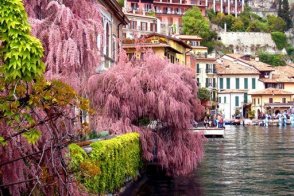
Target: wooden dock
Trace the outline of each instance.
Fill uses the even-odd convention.
[[[203,132],[204,136],[208,138],[224,138],[225,133],[225,129],[223,128],[209,127],[207,128],[203,127],[199,127],[197,128],[193,128],[192,131],[195,132]]]

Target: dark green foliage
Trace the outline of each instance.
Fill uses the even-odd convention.
[[[183,30],[184,34],[189,35],[197,35],[203,38],[202,43],[203,46],[207,46],[208,47],[208,51],[211,52],[214,48],[214,41],[212,40],[215,40],[217,36],[216,32],[210,30],[210,24],[209,20],[202,16],[202,14],[199,8],[198,7],[194,7],[190,9],[186,11],[186,12],[182,18],[183,22]]]
[[[6,80],[10,81],[13,80],[20,80],[20,79],[28,81],[32,80],[32,79],[42,75],[45,67],[41,59],[43,55],[43,50],[41,42],[37,39],[30,35],[30,27],[27,21],[27,15],[22,4],[22,0],[0,1],[0,2],[1,7],[0,12],[0,39],[3,43],[4,47],[0,51],[1,56],[3,55],[4,64],[3,67],[0,67],[0,71],[4,71]]]
[[[117,0],[119,5],[122,7],[124,7],[124,0]]]
[[[198,91],[198,98],[202,101],[209,101],[211,96],[211,95],[210,91],[206,88],[199,88]]]
[[[288,43],[287,45],[287,38],[285,34],[286,33],[278,32],[273,32],[272,31],[271,36],[276,45],[279,50],[283,50],[282,49],[287,47]]]
[[[277,54],[261,53],[260,52],[259,57],[260,61],[274,66],[282,66],[286,65],[286,63],[284,59],[285,57],[283,55]]]
[[[78,171],[76,175],[77,179],[92,193],[98,194],[113,193],[123,186],[123,185],[128,178],[135,178],[141,166],[141,155],[139,139],[139,133],[131,133],[119,136],[112,139],[100,141],[91,144],[92,150],[89,154],[86,154],[84,150],[76,144],[69,145],[71,161],[71,166],[73,170]]]
[[[249,7],[246,7],[244,12],[241,13],[237,18],[231,15],[227,15],[220,13],[216,14],[212,11],[208,11],[208,16],[211,22],[223,28],[225,23],[227,24],[227,31],[234,31],[241,32],[245,31],[250,32],[268,32],[279,31],[283,32],[286,28],[286,22],[280,17],[273,16],[271,15],[267,16],[267,18],[262,18],[259,16],[253,13]]]
[[[292,22],[290,13],[290,9],[288,0],[279,0],[279,3],[278,16],[282,18],[286,23],[286,28],[287,30],[292,27]]]

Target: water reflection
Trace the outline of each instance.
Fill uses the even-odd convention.
[[[201,166],[190,175],[184,177],[168,178],[158,173],[148,176],[148,180],[128,194],[130,195],[294,195],[294,128],[262,127],[239,127],[231,126],[226,129],[225,139],[211,139],[206,145],[206,152],[205,159],[201,164]]]

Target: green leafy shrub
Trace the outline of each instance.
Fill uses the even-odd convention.
[[[282,49],[287,47],[288,43],[287,42],[287,38],[285,34],[286,33],[280,32],[273,32],[272,31],[271,36],[276,45],[279,50],[283,50]]]
[[[209,101],[210,99],[211,94],[209,90],[206,88],[199,88],[198,91],[198,98],[202,101]]]
[[[30,35],[30,27],[28,21],[26,12],[22,5],[22,1],[18,0],[11,1],[4,1],[1,6],[0,13],[0,39],[3,43],[4,47],[0,49],[0,54],[4,54],[4,63],[3,67],[5,72],[5,79],[10,81],[15,80],[20,80],[31,81],[32,79],[42,75],[45,68],[44,64],[41,59],[43,55],[43,50],[41,42],[36,38]]]
[[[92,151],[87,155],[82,148],[75,144],[71,144],[69,148],[70,150],[71,164],[72,170],[78,171],[76,174],[77,179],[91,192],[100,194],[114,192],[120,188],[129,177],[134,178],[137,176],[137,172],[141,166],[141,155],[139,139],[139,133],[129,133],[124,135],[119,136],[112,139],[100,141],[90,144]]]
[[[260,53],[259,56],[260,61],[274,66],[282,66],[286,65],[286,63],[284,59],[284,56],[279,54],[274,54],[264,53]]]

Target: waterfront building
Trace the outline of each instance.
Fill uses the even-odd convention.
[[[123,37],[126,38],[132,38],[130,39],[138,38],[145,35],[155,32],[156,33],[160,33],[161,31],[161,21],[157,18],[153,16],[147,15],[136,14],[130,13],[125,13],[129,20],[130,21],[128,25],[126,25],[123,29]]]
[[[102,5],[100,11],[102,19],[103,31],[102,35],[98,35],[97,40],[97,46],[101,52],[101,63],[97,71],[108,69],[111,65],[117,61],[119,48],[121,44],[119,40],[122,38],[122,29],[123,25],[128,25],[129,21],[119,5],[116,0],[98,0],[98,3]]]
[[[197,6],[205,17],[207,9],[212,9],[216,12],[219,12],[227,14],[233,14],[236,16],[241,13],[244,9],[245,4],[244,0],[125,0],[124,8],[125,12],[129,13],[147,15],[155,15],[161,22],[161,33],[168,35],[174,34],[178,34],[181,32],[182,22],[182,17],[186,10],[193,6]]]
[[[252,99],[252,105],[251,107],[252,111],[255,111],[255,117],[261,117],[263,113],[264,114],[266,113],[273,114],[281,113],[285,110],[289,110],[292,106],[293,108],[293,100],[294,92],[290,92],[282,89],[270,88],[266,88],[266,89],[255,91],[248,93],[251,95]]]
[[[264,89],[264,83],[259,80],[260,73],[255,67],[229,57],[225,55],[219,60],[216,66],[216,70],[218,77],[218,101],[219,111],[225,115],[225,119],[229,119],[234,118],[235,114],[240,113],[242,117],[247,117],[250,109],[251,97],[248,92],[259,89]]]
[[[208,48],[204,46],[201,46],[201,44],[202,38],[196,35],[175,35],[175,37],[180,39],[184,41],[186,43],[191,46],[192,49],[187,50],[186,53],[186,65],[190,67],[191,67],[195,74],[195,78],[197,79],[197,84],[199,88],[206,88],[210,91],[211,95],[211,98],[209,102],[207,102],[205,106],[210,109],[215,109],[217,105],[217,84],[216,63],[216,59],[214,58],[208,58]]]
[[[138,59],[142,58],[146,49],[152,49],[154,53],[158,56],[162,58],[166,58],[172,63],[176,63],[184,65],[186,65],[186,52],[189,48],[191,51],[192,47],[187,44],[183,41],[177,38],[160,34],[156,33],[151,33],[151,34],[144,36],[138,44],[135,39],[125,39],[123,42],[123,49],[125,49],[127,54],[128,55],[130,60],[133,58],[137,58]],[[139,50],[136,48],[141,47]]]

